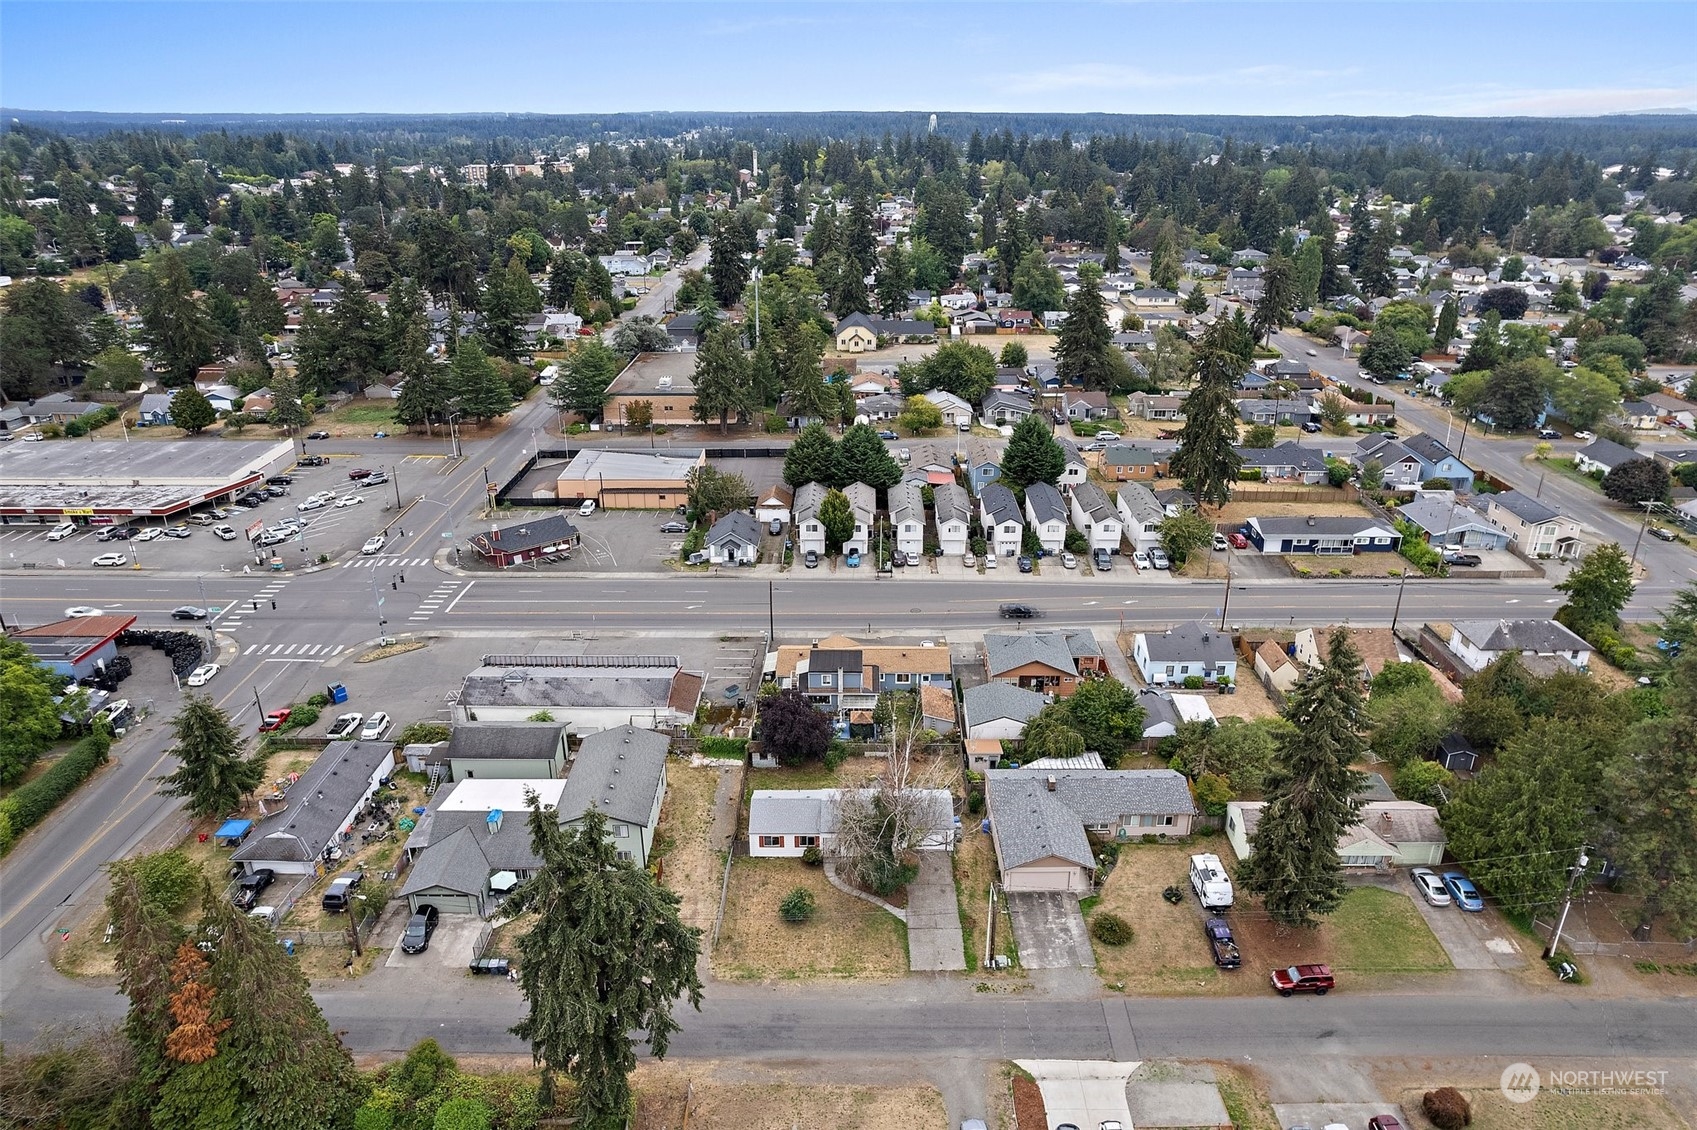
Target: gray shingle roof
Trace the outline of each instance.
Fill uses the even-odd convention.
[[[741,510],[728,513],[719,518],[710,529],[706,540],[709,545],[721,546],[730,543],[742,545],[757,546],[761,539],[761,527],[754,517]]]
[[[1044,482],[1035,482],[1027,486],[1025,493],[1027,505],[1034,520],[1039,523],[1054,521],[1067,522],[1067,506],[1060,492],[1056,487]]]
[[[476,830],[470,826],[461,826],[418,854],[400,893],[402,897],[432,889],[441,889],[458,893],[481,895],[493,869],[479,842]]]
[[[664,735],[639,727],[625,726],[598,732],[585,738],[570,767],[559,806],[562,822],[580,819],[592,806],[611,819],[646,827],[662,785],[669,742]]]
[[[819,506],[826,493],[826,486],[817,482],[809,482],[802,485],[796,489],[794,497],[794,521],[798,525],[816,518]]]
[[[998,525],[1007,522],[1016,522],[1023,525],[1023,521],[1017,501],[1011,490],[1003,484],[994,482],[984,486],[980,496],[981,503],[990,525]]]
[[[326,847],[330,845],[361,797],[378,765],[393,763],[393,744],[386,742],[331,742],[289,790],[285,807],[260,822],[245,842],[232,854],[232,859],[239,862],[274,860],[308,862],[317,860]]]
[[[1264,449],[1240,447],[1235,448],[1242,460],[1243,468],[1274,468],[1291,467],[1298,470],[1324,471],[1326,467],[1324,459],[1318,452],[1301,446],[1294,441],[1287,441],[1272,448]]]
[[[1006,683],[992,681],[967,689],[962,696],[967,727],[971,727],[1000,719],[1007,719],[1024,722],[1035,716],[1046,704],[1046,697],[1039,693]]]
[[[1293,517],[1265,518],[1252,518],[1251,522],[1268,538],[1286,537],[1301,538],[1315,536],[1358,536],[1364,533],[1379,532],[1386,536],[1397,536],[1396,531],[1386,524],[1370,516],[1319,516],[1310,518]]]
[[[969,523],[971,518],[971,501],[968,492],[957,483],[949,483],[934,488],[934,497],[935,515],[937,522],[941,523],[952,519]]]
[[[464,759],[553,759],[559,751],[563,725],[549,722],[469,722],[455,724],[445,750],[447,758]]]
[[[1076,674],[1076,665],[1065,634],[1060,632],[1022,632],[1018,633],[988,633],[984,640],[988,673],[992,678],[1026,664],[1037,663],[1071,674]]]
[[[1644,457],[1638,452],[1607,439],[1596,439],[1577,453],[1610,469],[1630,460]]]
[[[1145,640],[1145,648],[1152,662],[1179,662],[1205,660],[1210,662],[1229,661],[1236,657],[1229,636],[1200,621],[1192,621],[1172,626],[1164,632],[1139,633]]]
[[[1428,463],[1435,465],[1447,458],[1452,458],[1454,454],[1446,445],[1426,433],[1422,432],[1402,440],[1403,446]]]
[[[1528,619],[1502,620],[1453,621],[1454,630],[1481,651],[1529,651],[1540,654],[1568,651],[1586,651],[1591,646],[1563,625],[1553,620]]]
[[[545,546],[567,543],[578,536],[578,530],[565,514],[561,513],[542,516],[511,525],[486,534],[476,534],[470,539],[475,550],[487,554],[499,551],[511,554],[525,552]]]
[[[1127,483],[1120,486],[1116,493],[1122,509],[1134,519],[1146,526],[1157,525],[1165,519],[1166,515],[1164,508],[1151,490],[1140,483]]]
[[[924,519],[923,497],[919,483],[910,480],[902,482],[889,489],[887,495],[888,507],[892,522],[898,525],[908,521],[923,523]]]
[[[1006,868],[1017,867],[1051,857],[1058,857],[1094,871],[1095,861],[1082,822],[1072,810],[1047,790],[1045,776],[1015,770],[987,771],[988,807],[1001,863]]]
[[[1107,521],[1119,521],[1118,509],[1100,486],[1090,481],[1073,486],[1073,499],[1084,512],[1090,516],[1094,525]]]
[[[1527,524],[1535,525],[1550,521],[1560,516],[1558,511],[1535,498],[1518,491],[1508,491],[1492,496],[1492,500],[1499,507],[1513,514]]]

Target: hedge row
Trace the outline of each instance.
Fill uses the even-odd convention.
[[[20,787],[0,802],[0,856],[7,855],[22,834],[46,817],[54,808],[107,761],[111,740],[108,734],[97,731],[81,741],[40,776]]]

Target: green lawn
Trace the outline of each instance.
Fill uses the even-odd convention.
[[[1541,471],[1547,469],[1586,486],[1593,491],[1601,493],[1601,485],[1597,480],[1577,469],[1573,459],[1553,459],[1534,461],[1533,465]]]
[[[1351,890],[1337,911],[1326,920],[1334,953],[1333,963],[1339,970],[1372,973],[1436,972],[1453,968],[1445,952],[1408,896],[1376,887],[1362,887]]]
[[[343,424],[378,425],[395,423],[393,403],[353,402],[331,413],[332,422]]]

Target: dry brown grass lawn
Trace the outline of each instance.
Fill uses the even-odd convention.
[[[909,1130],[913,1127],[942,1127],[947,1114],[941,1095],[931,1086],[908,1083],[819,1082],[819,1064],[771,1067],[643,1062],[633,1079],[639,1102],[631,1130],[670,1130],[685,1123],[686,1097],[688,1102],[687,1125],[694,1130],[791,1130],[795,1127],[829,1127],[835,1130]]]
[[[662,882],[682,897],[681,918],[687,924],[710,930],[716,910],[722,872],[722,856],[719,846],[711,841],[715,790],[722,774],[735,771],[673,764],[668,770],[667,791],[660,818],[657,840],[663,840]]]
[[[1222,523],[1240,524],[1252,517],[1285,517],[1334,516],[1367,517],[1370,513],[1358,503],[1317,498],[1313,501],[1291,502],[1276,502],[1258,501],[1251,495],[1240,494],[1238,500],[1229,503],[1217,512],[1210,509],[1203,513],[1217,524]],[[1304,489],[1295,484],[1284,489]],[[1283,484],[1270,484],[1275,489],[1283,488]]]
[[[1213,1063],[1219,1093],[1236,1130],[1281,1130],[1281,1123],[1273,1110],[1264,1085],[1258,1074],[1240,1065],[1226,1065]]]
[[[1689,1125],[1661,1095],[1564,1095],[1542,1090],[1530,1103],[1512,1104],[1500,1093],[1496,1079],[1476,1086],[1460,1088],[1470,1101],[1472,1112],[1472,1130],[1688,1130]],[[1403,1090],[1398,1099],[1409,1120],[1411,1130],[1430,1130],[1432,1124],[1421,1114],[1421,1100],[1425,1088]]]
[[[1251,667],[1239,661],[1237,693],[1228,695],[1209,695],[1208,704],[1215,717],[1236,717],[1250,720],[1276,716],[1279,712]]]
[[[826,977],[896,977],[908,971],[905,925],[887,912],[831,887],[821,868],[808,867],[798,859],[757,859],[738,855],[734,860],[724,923],[712,960],[714,972],[720,977],[757,980]],[[785,923],[777,908],[787,893],[799,886],[813,893],[817,909],[812,920],[804,924]]]
[[[962,914],[962,925],[968,971],[981,971],[988,976],[1006,975],[1006,971],[992,973],[982,967],[986,938],[989,884],[997,876],[992,837],[979,832],[979,817],[963,821],[963,838],[953,857],[957,894]],[[1010,918],[1004,902],[998,905],[997,950],[1017,962],[1017,947]]]
[[[1173,906],[1160,897],[1163,888],[1177,884],[1189,894],[1188,867],[1190,853],[1208,848],[1173,844],[1163,845],[1128,844],[1122,847],[1093,913],[1111,912],[1125,919],[1136,933],[1132,943],[1114,948],[1093,941],[1099,974],[1108,985],[1123,985],[1127,994],[1229,994],[1238,990],[1245,973],[1223,974],[1214,967],[1202,931],[1202,919],[1193,897]]]

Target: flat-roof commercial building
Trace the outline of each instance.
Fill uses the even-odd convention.
[[[645,401],[652,406],[652,423],[676,426],[693,423],[695,403],[694,373],[697,354],[693,351],[638,354],[609,385],[602,418],[607,426],[630,427],[632,404]]]
[[[137,518],[164,518],[183,514],[195,506],[233,497],[293,464],[295,451],[292,441],[237,441],[208,438],[165,441],[57,441],[35,444],[12,444],[0,449],[0,516],[9,521],[55,522],[68,519],[88,524],[114,524]]]
[[[586,448],[578,453],[561,473],[556,486],[557,497],[562,501],[592,499],[605,509],[670,509],[687,501],[689,472],[706,463],[704,452],[698,449],[683,449],[648,453]]]

